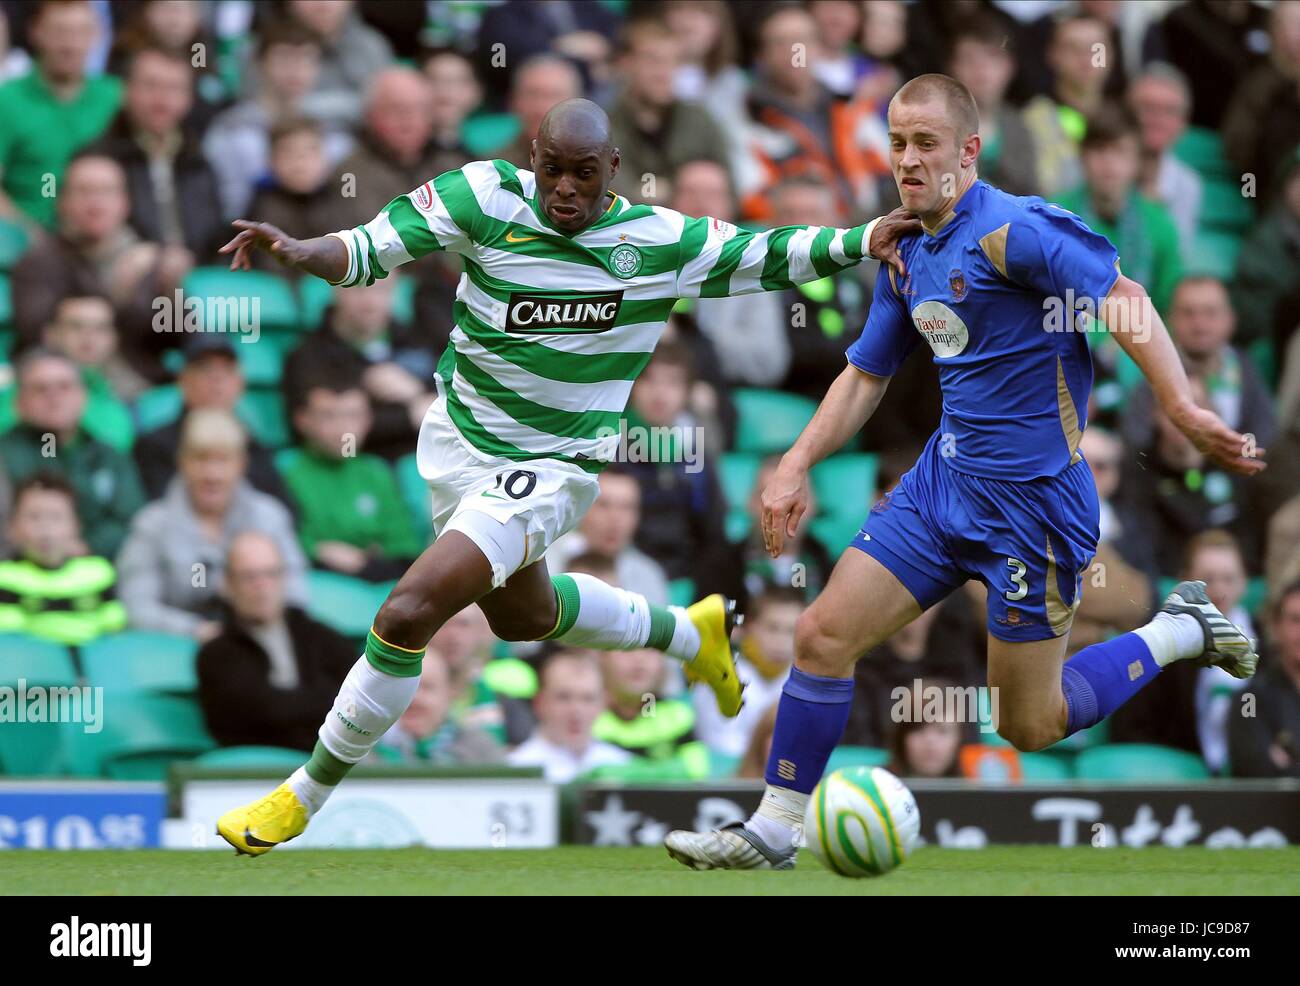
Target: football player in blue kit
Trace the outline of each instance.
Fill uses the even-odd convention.
[[[1235,472],[1250,475],[1263,469],[1262,451],[1195,401],[1178,355],[1144,288],[1125,276],[1114,246],[1075,216],[1036,197],[1013,197],[977,179],[981,142],[976,104],[966,87],[944,75],[923,75],[902,86],[888,108],[891,163],[903,206],[921,218],[924,230],[900,242],[904,274],[882,264],[864,331],[848,352],[848,364],[762,494],[766,548],[776,555],[808,509],[810,469],[864,427],[906,355],[923,342],[932,350],[943,397],[942,422],[914,466],[875,507],[796,628],[796,663],[781,695],[761,805],[749,821],[706,832],[671,832],[665,842],[671,856],[693,868],[791,868],[807,803],[848,720],[856,660],[971,578],[988,587],[988,685],[997,691],[998,731],[1020,751],[1040,750],[1107,717],[1174,660],[1203,660],[1244,679],[1258,663],[1251,640],[1213,607],[1201,582],[1180,582],[1150,624],[1065,657],[1071,622],[1098,539],[1098,501],[1090,468],[1079,452],[1093,377],[1085,327],[1095,313],[1142,370],[1165,413],[1203,454]]]

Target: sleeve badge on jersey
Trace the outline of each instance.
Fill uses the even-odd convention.
[[[725,241],[733,237],[737,234],[737,227],[731,223],[714,218],[709,218],[709,229],[711,236],[719,240]]]
[[[426,182],[411,194],[411,198],[417,209],[423,212],[427,212],[431,209],[433,202],[433,196],[430,183]]]

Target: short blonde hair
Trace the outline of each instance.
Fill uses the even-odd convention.
[[[181,455],[201,450],[228,449],[245,453],[247,448],[247,435],[242,425],[231,412],[213,408],[191,410],[187,415],[182,425],[179,451]]]

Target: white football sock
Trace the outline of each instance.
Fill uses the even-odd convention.
[[[585,573],[566,573],[560,579],[571,579],[578,597],[576,614],[561,613],[561,621],[573,620],[569,630],[552,638],[574,646],[610,650],[633,650],[652,645],[679,660],[692,661],[701,646],[698,631],[681,607],[664,608],[651,606],[643,595],[612,586]],[[561,607],[574,605],[571,597],[566,599],[564,589],[558,589]]]
[[[419,676],[393,676],[375,669],[363,654],[350,670],[319,732],[319,739],[327,751],[338,760],[351,764],[360,762],[406,710],[418,689]],[[286,782],[312,814],[322,806],[335,787],[313,780],[302,767]]]
[[[757,810],[745,824],[752,831],[773,849],[779,851],[787,850],[794,842],[796,833],[803,825],[804,814],[811,795],[785,788],[767,785],[761,803]]]
[[[1199,657],[1204,652],[1205,644],[1204,634],[1201,625],[1192,615],[1185,613],[1173,614],[1160,612],[1147,624],[1132,631],[1146,643],[1157,665],[1163,668],[1175,660]]]

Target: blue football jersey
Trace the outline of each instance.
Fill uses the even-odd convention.
[[[940,428],[947,465],[972,475],[1018,481],[1056,475],[1079,458],[1077,450],[1086,419],[1093,374],[1088,344],[1077,318],[1080,312],[1095,312],[1118,278],[1118,255],[1112,244],[1073,215],[1036,197],[1015,197],[978,180],[959,200],[945,224],[935,232],[906,237],[898,247],[909,274],[901,281],[882,263],[865,329],[847,353],[850,363],[868,373],[890,377],[922,339],[930,346],[938,369],[944,407]]]

